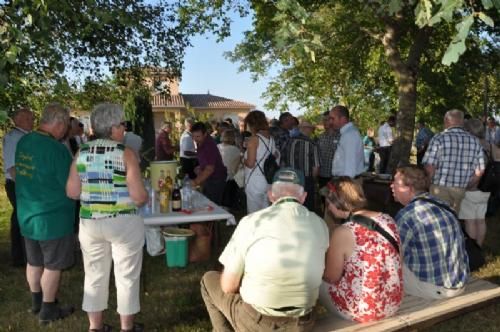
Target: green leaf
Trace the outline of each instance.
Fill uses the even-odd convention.
[[[11,64],[15,64],[17,57],[17,52],[18,50],[16,46],[14,45],[13,44],[5,54],[5,57],[7,61]]]
[[[392,15],[396,14],[397,13],[401,10],[402,6],[402,1],[400,0],[391,0],[389,4],[389,14]]]
[[[460,38],[458,39],[464,40],[466,39],[469,32],[471,26],[474,21],[474,19],[473,15],[469,15],[456,25],[456,28],[458,32],[456,37],[454,38]]]
[[[448,66],[458,61],[459,56],[463,54],[464,53],[466,49],[464,40],[459,41],[461,42],[455,43],[451,43],[448,47],[442,59],[442,64]]]
[[[483,7],[486,9],[491,9],[489,8],[493,7],[493,4],[491,0],[482,0]]]
[[[494,27],[494,23],[492,19],[488,16],[482,12],[479,12],[479,18],[486,24],[491,27]]]
[[[0,124],[2,124],[6,122],[7,122],[8,118],[8,115],[6,111],[4,110],[0,110]]]

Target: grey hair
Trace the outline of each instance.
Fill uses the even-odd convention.
[[[276,200],[277,199],[287,196],[291,196],[297,198],[301,198],[304,192],[304,188],[301,186],[297,184],[286,182],[276,182],[272,184],[272,194]]]
[[[91,122],[92,128],[94,133],[97,138],[110,138],[112,131],[112,126],[118,126],[124,119],[124,112],[122,106],[117,104],[107,103],[102,103],[95,106],[92,112],[91,117]]]
[[[185,119],[184,122],[185,124],[189,124],[192,125],[196,122],[195,121],[193,118],[189,117]]]
[[[456,109],[452,109],[452,110],[447,111],[445,115],[445,119],[451,124],[463,126],[464,122],[464,113],[461,111]]]
[[[485,128],[481,120],[477,119],[470,119],[466,121],[465,120],[464,128],[466,131],[480,139],[484,139],[485,137]]]
[[[62,123],[66,125],[69,125],[70,118],[70,114],[69,109],[63,106],[59,103],[49,103],[44,109],[41,115],[40,124],[49,124]]]

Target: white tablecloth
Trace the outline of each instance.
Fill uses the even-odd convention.
[[[214,203],[197,191],[193,191],[193,201],[195,201],[197,207],[204,209],[189,214],[182,212],[178,212],[160,213],[156,210],[154,214],[143,215],[145,226],[165,226],[183,224],[197,222],[204,222],[216,220],[226,220],[226,225],[236,225],[235,217],[230,213]],[[214,208],[211,210],[206,209],[210,206]]]

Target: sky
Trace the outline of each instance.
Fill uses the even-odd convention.
[[[265,101],[261,96],[265,90],[270,77],[267,77],[256,82],[252,81],[251,76],[249,72],[238,72],[239,63],[233,63],[224,57],[224,52],[232,51],[237,44],[243,39],[243,32],[251,29],[251,18],[247,17],[244,18],[234,17],[234,22],[231,27],[231,36],[227,38],[221,43],[217,43],[215,38],[212,34],[207,34],[193,38],[192,41],[193,46],[186,51],[186,55],[184,59],[184,67],[182,75],[182,80],[180,84],[180,92],[185,93],[206,93],[209,91],[211,95],[215,95],[231,99],[250,103],[256,105],[256,108],[265,112],[268,117],[277,117],[280,113],[267,111],[264,106]],[[294,109],[292,104],[291,114],[299,115],[303,113]]]

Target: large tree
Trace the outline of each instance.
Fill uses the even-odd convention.
[[[195,31],[191,26],[179,26],[177,19],[177,5],[158,1],[154,2],[138,0],[76,0],[70,1],[48,0],[12,0],[0,3],[0,111],[9,111],[21,104],[26,104],[26,100],[34,94],[42,94],[55,87],[66,79],[78,80],[80,76],[98,76],[116,68],[143,67],[147,66],[167,68],[172,76],[180,76],[185,46],[189,45],[189,33]]]
[[[453,95],[449,92],[466,91],[455,87],[477,80],[463,78],[459,75],[499,75],[495,73],[498,55],[498,36],[492,22],[498,17],[499,1],[426,0],[414,1],[392,0],[350,0],[328,1],[300,0],[253,0],[248,2],[254,13],[253,30],[246,33],[244,41],[231,53],[231,58],[242,63],[241,70],[249,70],[257,76],[265,74],[276,62],[282,67],[277,78],[270,84],[267,94],[270,100],[268,105],[275,108],[286,107],[286,101],[295,101],[310,109],[322,109],[336,101],[347,104],[355,113],[359,109],[378,121],[383,120],[385,115],[393,110],[398,112],[397,130],[399,139],[394,144],[392,166],[401,160],[408,160],[412,141],[417,104],[417,92],[425,93],[429,102],[433,93],[441,98],[443,108],[447,106],[453,98],[460,99],[464,94]],[[244,6],[244,4],[220,1],[215,4],[204,0],[193,1],[187,6],[194,11],[209,6],[217,15],[212,16],[223,28],[228,22],[217,19],[232,6]],[[457,62],[461,54],[473,66],[469,69],[459,62],[451,67],[445,67]],[[467,45],[471,54],[464,53]],[[456,100],[454,104],[466,106]]]

